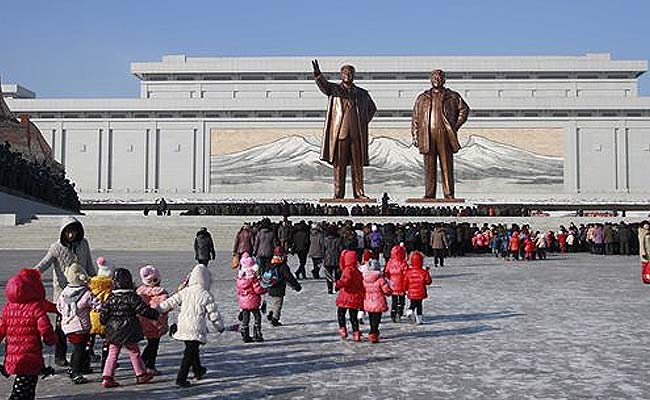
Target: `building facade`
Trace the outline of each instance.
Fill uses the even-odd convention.
[[[315,198],[329,195],[331,171],[317,159],[317,149],[327,102],[312,80],[310,57],[200,58],[172,55],[163,57],[161,62],[132,63],[131,71],[140,81],[140,97],[128,99],[42,99],[20,86],[3,87],[7,103],[15,114],[28,114],[51,145],[55,158],[65,166],[83,198],[158,196],[174,197],[201,196],[213,198]],[[356,83],[369,91],[379,109],[370,126],[371,144],[367,181],[372,195],[386,191],[412,196],[422,191],[421,156],[410,145],[410,114],[417,94],[429,88],[430,71],[439,67],[447,72],[447,86],[461,94],[472,108],[469,120],[460,132],[463,148],[456,158],[458,194],[469,198],[495,192],[505,194],[535,193],[540,195],[589,193],[606,195],[650,193],[650,181],[644,173],[650,169],[650,99],[638,95],[638,77],[647,71],[647,61],[612,60],[608,54],[588,54],[581,56],[463,57],[407,56],[385,57],[318,57],[323,71],[331,80],[337,80],[341,64],[354,64],[357,70]]]

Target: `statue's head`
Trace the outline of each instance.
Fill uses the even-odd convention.
[[[355,70],[354,66],[345,64],[341,67],[340,72],[341,81],[345,84],[347,85],[351,85],[352,84],[354,80]]]
[[[434,88],[438,89],[444,87],[445,82],[446,80],[444,71],[439,69],[435,69],[437,70],[432,71],[431,78],[431,83]]]

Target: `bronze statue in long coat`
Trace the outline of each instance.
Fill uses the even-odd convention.
[[[364,192],[363,167],[369,165],[368,146],[368,126],[376,111],[376,106],[368,92],[353,83],[355,71],[354,66],[344,65],[341,69],[341,83],[337,84],[328,81],[321,73],[318,63],[315,59],[312,64],[315,81],[322,93],[328,96],[328,106],[321,146],[321,160],[328,162],[333,168],[334,198],[345,198],[345,182],[347,166],[350,164],[354,199],[368,199]]]
[[[469,113],[469,107],[458,93],[445,87],[445,73],[441,70],[433,70],[431,78],[432,88],[420,94],[416,100],[412,116],[412,131],[413,144],[424,156],[425,182],[425,198],[436,198],[437,159],[440,160],[442,187],[445,199],[453,199],[455,192],[454,188],[453,155],[461,149],[457,136],[457,132],[466,121]]]

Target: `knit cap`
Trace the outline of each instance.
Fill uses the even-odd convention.
[[[248,252],[244,252],[241,257],[240,262],[240,266],[243,268],[248,268],[252,267],[255,263],[255,260],[250,256]]]
[[[156,286],[160,283],[161,279],[161,275],[159,271],[155,266],[151,265],[146,265],[140,269],[140,275],[142,283],[148,286]]]
[[[96,261],[97,267],[98,267],[97,276],[102,277],[112,277],[113,271],[113,265],[104,257],[98,257]]]
[[[64,276],[65,274],[66,279],[71,286],[81,286],[86,284],[88,277],[85,272],[82,268],[78,263],[72,263],[69,267],[65,269]]]

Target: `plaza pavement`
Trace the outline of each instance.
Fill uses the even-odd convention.
[[[305,280],[301,294],[289,290],[282,319],[285,326],[273,329],[265,319],[263,327],[265,343],[243,345],[238,334],[230,332],[211,335],[209,344],[202,348],[202,361],[209,371],[205,379],[185,390],[174,387],[174,380],[184,346],[166,337],[162,341],[158,361],[163,374],[151,384],[136,386],[127,356],[122,354],[117,376],[123,387],[116,389],[101,389],[99,374],[88,375],[92,383],[75,387],[62,372],[39,382],[37,398],[52,399],[253,399],[270,397],[281,399],[423,399],[436,398],[461,399],[640,399],[649,397],[649,348],[648,289],[640,283],[638,257],[571,255],[551,255],[549,261],[529,262],[504,262],[488,256],[473,256],[448,260],[448,267],[431,270],[434,281],[424,305],[425,325],[394,324],[384,317],[380,344],[342,342],[336,335],[334,296],[327,296],[324,281]],[[162,270],[164,286],[172,290],[193,265],[191,252],[94,251],[93,257],[104,255],[120,266],[126,266],[137,276],[138,266],[152,262]],[[221,251],[212,267],[215,281],[213,291],[227,324],[236,322],[237,309],[233,273],[229,266],[229,254]],[[0,251],[0,282],[4,283],[17,268],[32,266],[45,251],[10,251]],[[0,397],[8,396],[11,381],[0,379]],[[292,256],[290,264],[294,270],[297,262]],[[50,348],[45,361],[52,361]],[[48,291],[51,275],[46,273]]]

